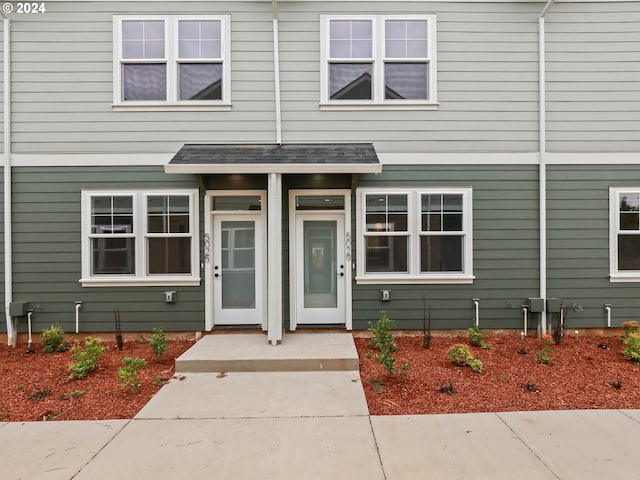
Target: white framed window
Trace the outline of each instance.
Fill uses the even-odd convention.
[[[114,107],[126,107],[225,108],[230,106],[230,49],[229,16],[152,16],[114,16]]]
[[[473,282],[472,193],[471,188],[430,188],[408,189],[396,188],[382,189],[365,188],[357,190],[357,283],[469,283]]]
[[[640,187],[610,187],[610,213],[609,217],[610,223],[610,282],[640,282]]]
[[[197,242],[198,216],[197,190],[183,190],[158,191],[148,190],[88,190],[82,192],[82,286],[117,286],[142,284],[149,285],[199,285],[199,251]]]
[[[413,108],[428,109],[437,107],[436,88],[436,19],[435,15],[417,16],[321,16],[321,107],[325,109],[338,108]]]

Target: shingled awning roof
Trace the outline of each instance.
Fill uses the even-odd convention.
[[[227,173],[380,173],[382,168],[373,145],[369,143],[345,143],[341,144],[285,144],[281,145],[269,144],[185,144],[164,168],[166,173],[216,174]]]

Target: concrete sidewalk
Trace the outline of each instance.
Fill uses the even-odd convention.
[[[558,411],[386,417],[367,415],[359,381],[349,372],[333,372],[329,378],[305,373],[231,373],[219,379],[213,374],[188,374],[183,381],[173,380],[133,420],[13,423],[0,424],[0,460],[4,479],[175,479],[179,478],[254,479],[460,479],[579,480],[598,479],[635,480],[639,476],[635,448],[640,431],[640,410],[610,411]],[[352,398],[339,392],[354,386]]]
[[[255,372],[231,371],[224,373],[183,373],[162,388],[133,420],[11,423],[0,423],[0,476],[4,479],[84,480],[123,479],[330,479],[397,480],[401,479],[582,480],[599,479],[637,480],[640,476],[635,446],[640,435],[640,410],[560,411],[382,417],[369,415],[358,370],[288,371]],[[278,346],[258,352],[286,357]],[[305,338],[289,339],[294,349],[306,342]],[[341,342],[325,338],[333,348]],[[247,338],[236,338],[236,342],[247,342]],[[185,359],[193,359],[193,351]]]

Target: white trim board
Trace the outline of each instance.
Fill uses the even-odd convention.
[[[537,165],[540,161],[540,152],[499,152],[493,153],[489,152],[475,153],[431,153],[427,152],[405,153],[377,153],[382,165]],[[545,159],[547,164],[556,165],[581,165],[640,164],[640,152],[591,152],[553,153],[545,152]]]
[[[12,154],[12,166],[19,167],[71,167],[76,166],[80,167],[103,166],[150,166],[157,165],[161,166],[167,164],[174,156],[175,152],[170,153],[155,153],[109,154],[75,154]]]
[[[382,165],[535,165],[539,163],[539,152],[533,152],[486,152],[474,153],[464,152],[458,153],[432,152],[388,152],[382,153],[378,152],[378,156]],[[12,154],[12,167],[80,167],[103,166],[164,166],[173,158],[175,152],[170,153],[92,154]],[[560,153],[546,152],[546,164],[557,165],[581,165],[640,164],[640,152],[574,152]],[[239,173],[236,165],[232,173]],[[282,170],[281,164],[277,170]],[[377,170],[379,166],[371,168]],[[313,171],[317,171],[316,165]]]

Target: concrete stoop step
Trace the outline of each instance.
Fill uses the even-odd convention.
[[[258,334],[243,334],[213,334],[205,336],[176,360],[176,373],[227,372],[285,372],[308,371],[357,371],[359,367],[358,357],[352,335],[348,333],[290,333],[285,335],[281,343],[275,346],[268,343],[266,335]]]

